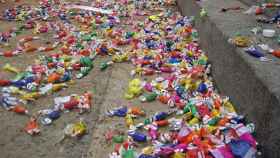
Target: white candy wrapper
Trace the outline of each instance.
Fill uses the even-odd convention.
[[[67,96],[63,97],[58,97],[54,98],[54,101],[55,105],[59,105],[67,102],[70,101],[71,97],[72,96]]]
[[[69,5],[65,8],[72,9],[77,9],[88,10],[101,13],[104,14],[111,14],[114,12],[111,10],[107,10],[99,8],[92,7],[88,6],[76,5]]]

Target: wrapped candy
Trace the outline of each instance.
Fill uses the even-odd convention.
[[[84,123],[81,119],[80,121],[74,124],[69,124],[65,127],[64,131],[65,135],[73,137],[80,137],[84,135],[84,133],[85,135],[87,131],[87,127],[85,123],[85,121]]]
[[[32,117],[26,125],[24,129],[25,131],[26,132],[31,135],[35,135],[40,133],[40,131],[39,126],[36,119]]]

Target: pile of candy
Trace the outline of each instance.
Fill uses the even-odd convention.
[[[115,144],[115,151],[109,155],[112,158],[137,158],[174,157],[178,158],[185,157],[191,158],[204,157],[214,157],[218,158],[225,157],[255,157],[257,144],[252,135],[254,128],[254,124],[247,124],[243,116],[237,114],[232,104],[227,97],[220,96],[215,89],[210,74],[210,64],[208,64],[208,59],[204,52],[199,48],[197,31],[193,25],[193,18],[183,17],[176,12],[172,12],[168,9],[163,9],[157,14],[152,14],[145,20],[143,25],[137,25],[137,30],[143,30],[138,37],[133,50],[118,55],[113,61],[124,62],[131,61],[135,68],[131,73],[132,76],[151,76],[157,74],[158,77],[149,82],[136,78],[130,81],[127,92],[124,94],[126,99],[132,99],[138,97],[143,102],[151,102],[157,100],[164,104],[170,105],[170,110],[158,112],[147,118],[144,115],[144,110],[140,109],[121,107],[110,110],[105,114],[111,117],[115,116],[120,117],[124,117],[128,129],[127,134],[120,132],[109,132],[106,138],[108,141],[112,140]],[[148,146],[142,148],[139,153],[139,146],[144,143]],[[155,8],[160,4],[145,3]],[[146,119],[141,123],[136,123],[141,117]],[[167,5],[163,3],[160,7],[165,8]],[[127,140],[123,137],[127,135]],[[116,134],[111,137],[108,136]]]
[[[18,16],[23,14],[24,20],[28,19],[34,28],[34,33],[55,33],[53,39],[57,44],[50,48],[34,48],[33,51],[49,51],[60,48],[59,53],[54,53],[50,55],[42,56],[32,65],[22,72],[8,64],[3,69],[16,73],[15,78],[10,80],[0,79],[0,86],[2,86],[1,103],[7,110],[20,111],[19,113],[29,114],[23,105],[40,97],[68,87],[74,79],[80,79],[89,74],[92,69],[96,55],[105,56],[110,55],[113,60],[100,64],[100,71],[104,70],[114,63],[129,62],[136,67],[130,72],[134,78],[129,84],[128,90],[124,95],[126,99],[134,99],[138,97],[143,102],[151,102],[157,100],[171,108],[158,112],[147,118],[144,110],[137,107],[122,107],[110,110],[106,114],[110,117],[124,117],[128,128],[127,134],[116,132],[106,134],[106,139],[115,143],[115,151],[110,154],[109,158],[154,158],[159,157],[190,158],[205,157],[209,158],[254,157],[256,153],[256,142],[252,135],[254,128],[254,124],[247,124],[243,116],[237,114],[232,104],[227,97],[220,96],[214,86],[210,73],[211,66],[206,55],[200,48],[198,42],[198,33],[193,24],[195,18],[182,16],[173,9],[176,4],[174,0],[128,0],[116,1],[108,0],[91,2],[93,6],[103,9],[112,9],[112,14],[105,14],[88,10],[78,10],[69,9],[68,4],[50,0],[42,2],[42,6],[37,12],[31,11],[27,13],[25,8],[16,8],[5,11],[4,19],[11,20],[22,19]],[[41,117],[41,123],[47,125],[59,117],[63,111],[77,109],[82,113],[90,109],[91,94],[87,92],[81,96],[74,95],[55,99],[55,106],[50,109],[38,111],[38,115],[32,116],[25,130],[30,134],[37,134],[40,130],[36,120]],[[83,121],[65,127],[65,135],[77,136],[86,132],[86,126]],[[49,14],[58,15],[59,21],[48,21]],[[138,143],[147,145],[141,152],[137,152]],[[21,53],[18,48],[16,53],[1,53],[5,56],[12,56]],[[23,40],[19,46],[26,48],[29,40]],[[150,81],[145,81],[141,79],[142,75],[154,78]],[[144,122],[136,123],[137,118],[145,118]],[[28,39],[33,40],[38,39],[33,37]],[[6,38],[3,42],[8,42]]]
[[[38,98],[45,95],[56,92],[64,88],[67,88],[69,84],[72,84],[74,78],[73,73],[78,72],[76,74],[76,78],[81,78],[88,74],[89,71],[93,68],[93,64],[91,58],[87,57],[82,57],[74,59],[71,56],[55,54],[48,56],[44,56],[39,59],[32,65],[28,67],[25,71],[21,72],[14,67],[7,63],[3,68],[4,70],[16,73],[14,78],[10,80],[0,79],[0,85],[3,86],[2,91],[2,98],[1,96],[2,105],[8,110],[14,108],[14,106],[19,104],[18,102],[25,104],[29,101],[33,101]],[[13,98],[12,95],[16,96],[20,99]]]

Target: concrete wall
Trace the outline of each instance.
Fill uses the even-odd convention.
[[[222,7],[238,5],[245,7],[243,4],[234,0],[210,0],[202,2],[198,4],[195,0],[177,0],[179,8],[184,15],[192,15],[196,16],[196,27],[199,32],[202,49],[208,52],[209,59],[213,66],[212,70],[213,76],[218,88],[222,94],[229,96],[240,114],[244,114],[248,119],[248,121],[255,123],[256,127],[256,138],[260,145],[262,154],[260,157],[269,158],[280,158],[280,108],[279,99],[280,93],[278,81],[280,81],[280,77],[279,73],[280,67],[271,63],[263,63],[249,56],[241,49],[235,47],[227,42],[229,37],[236,31],[255,26],[254,20],[250,17],[235,13],[221,14],[218,10]],[[199,18],[199,14],[201,5],[207,10],[209,17]]]

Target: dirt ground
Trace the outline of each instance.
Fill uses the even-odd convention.
[[[108,153],[113,151],[113,144],[107,144],[104,138],[104,133],[111,129],[119,129],[126,133],[126,127],[123,119],[117,118],[109,118],[104,115],[105,111],[113,107],[117,107],[122,105],[131,106],[140,106],[145,109],[148,115],[167,107],[157,102],[147,103],[144,104],[136,99],[132,101],[128,101],[123,97],[129,81],[131,78],[129,74],[133,66],[129,63],[115,64],[102,73],[98,68],[100,62],[108,60],[106,57],[99,57],[94,62],[95,68],[89,75],[81,80],[77,80],[75,84],[64,90],[49,96],[43,97],[28,105],[28,110],[32,113],[53,105],[53,98],[59,96],[66,96],[74,93],[81,94],[86,90],[93,91],[94,99],[93,107],[90,113],[80,115],[76,112],[71,112],[63,114],[61,118],[57,120],[50,126],[41,126],[41,135],[37,136],[31,136],[26,134],[23,129],[29,117],[24,116],[13,113],[0,108],[0,120],[1,124],[0,133],[0,148],[1,158],[60,158],[103,158],[108,157]],[[88,126],[88,133],[80,139],[66,139],[62,142],[58,143],[63,135],[63,130],[67,124],[75,122],[80,118],[84,118]],[[6,58],[0,57],[0,68],[7,63],[13,65],[22,70],[23,70],[30,64],[40,55],[45,53],[30,53],[11,58]],[[5,31],[6,29],[17,25],[13,22],[0,22],[0,31]],[[11,41],[11,47],[22,37],[28,34],[31,36],[32,32],[25,31],[23,35],[17,36],[15,40]],[[3,4],[0,3],[0,11],[13,5],[13,2],[7,2]],[[0,76],[5,78],[14,76],[0,69]],[[30,0],[21,2],[28,3],[36,4],[36,0]],[[49,34],[45,39],[52,38]]]

